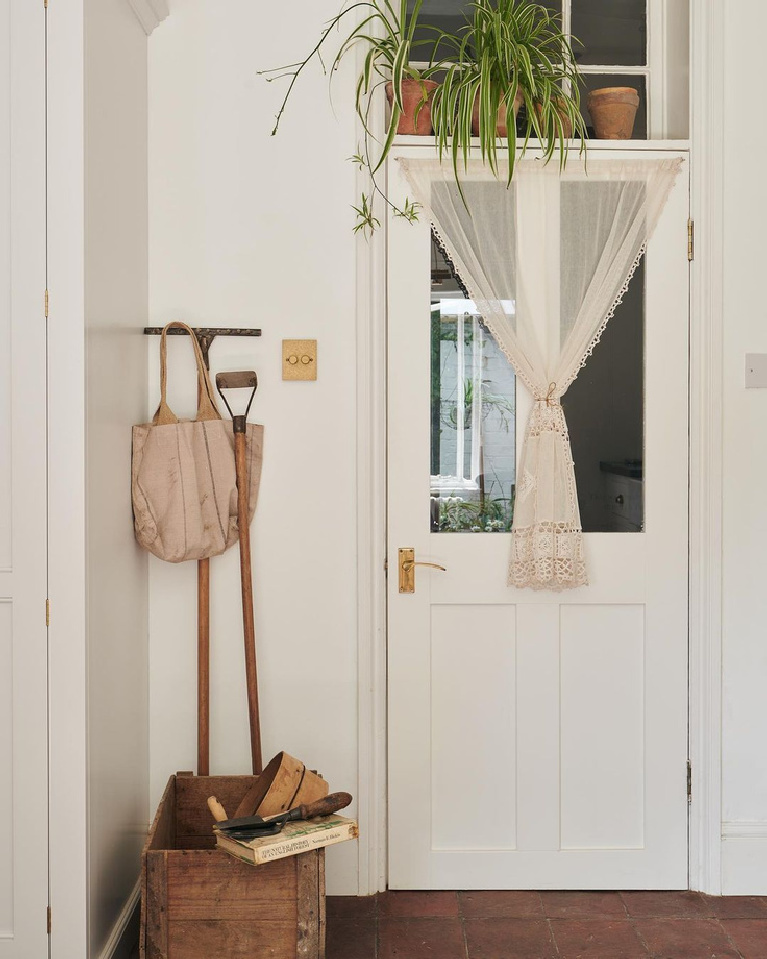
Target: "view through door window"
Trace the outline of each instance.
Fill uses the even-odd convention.
[[[435,532],[505,532],[511,529],[515,476],[516,418],[515,378],[513,368],[484,325],[436,241],[432,237],[431,302],[431,529]]]
[[[483,323],[435,238],[431,241],[431,452],[430,525],[433,532],[497,533],[511,530],[516,480],[516,435],[526,424],[517,422],[516,381],[513,368]],[[574,460],[583,532],[641,532],[644,528],[644,384],[645,278],[643,261],[595,350],[563,398]],[[565,215],[562,224],[562,244],[577,243],[581,226]]]

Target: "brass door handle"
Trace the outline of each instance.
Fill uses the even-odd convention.
[[[411,594],[415,592],[415,566],[421,566],[436,569],[442,571],[447,571],[446,568],[436,563],[415,561],[415,552],[413,548],[400,548],[398,552],[399,556],[399,592]]]

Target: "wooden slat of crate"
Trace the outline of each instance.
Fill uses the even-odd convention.
[[[315,850],[319,855],[304,854],[294,857],[297,867],[297,948],[296,955],[302,959],[324,955],[324,936],[321,937],[321,914],[324,908],[324,854],[324,850]],[[323,895],[318,896],[317,892],[321,887]],[[319,886],[321,875],[323,879],[322,887]]]
[[[249,866],[218,850],[177,851],[168,857],[167,868],[168,897],[167,904],[169,916],[173,922],[203,920],[214,915],[220,920],[296,921],[296,867],[289,859],[279,860],[265,865],[277,867],[264,873],[261,882],[254,882],[253,872],[261,867]]]
[[[286,923],[272,923],[265,927],[263,923],[255,923],[211,920],[203,922],[183,922],[170,924],[169,956],[195,957],[201,959],[281,959],[296,956],[295,945],[289,945],[291,935],[295,944],[295,928]]]

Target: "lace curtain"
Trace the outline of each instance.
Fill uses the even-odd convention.
[[[497,180],[480,161],[471,161],[462,177],[463,200],[449,168],[433,159],[399,159],[416,200],[421,203],[484,321],[534,399],[518,468],[509,572],[509,585],[554,590],[578,587],[588,582],[571,446],[560,400],[590,355],[628,287],[679,171],[681,160],[590,161],[587,170],[572,161],[562,173],[554,162],[545,166],[533,159],[516,164],[513,183],[507,190],[503,170]]]

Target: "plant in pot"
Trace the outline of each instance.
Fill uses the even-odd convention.
[[[431,134],[430,103],[437,84],[430,79],[433,67],[419,70],[410,64],[414,49],[429,42],[414,39],[423,0],[413,0],[411,10],[407,0],[346,0],[339,14],[329,21],[315,46],[302,61],[271,70],[260,71],[269,81],[289,77],[290,81],[277,115],[272,135],[277,133],[290,96],[301,73],[315,58],[325,67],[323,56],[327,49],[336,49],[328,68],[331,79],[341,60],[362,46],[364,50],[364,60],[356,83],[355,106],[362,125],[363,137],[358,153],[351,159],[370,174],[370,190],[362,195],[358,206],[353,207],[357,215],[356,230],[372,232],[380,223],[374,212],[375,196],[380,196],[396,215],[410,221],[417,220],[419,205],[407,199],[401,208],[393,203],[379,185],[376,177],[390,151],[396,133]],[[391,108],[385,135],[380,141],[371,129],[371,109],[374,97],[382,85],[386,90]],[[340,28],[343,39],[339,43],[336,34]]]
[[[565,165],[568,150],[567,141],[575,135],[581,138],[581,153],[585,148],[586,129],[580,110],[580,75],[569,38],[563,34],[559,17],[540,5],[526,0],[473,0],[466,24],[452,35],[441,31],[434,41],[434,49],[446,50],[441,66],[445,73],[432,99],[432,118],[440,160],[446,152],[451,155],[454,172],[460,188],[460,165],[468,162],[474,136],[478,136],[482,160],[498,175],[498,142],[508,147],[508,183],[512,180],[519,139],[516,122],[517,112],[525,106],[520,154],[524,154],[531,138],[539,139],[545,162],[549,162],[558,150],[561,166]]]

